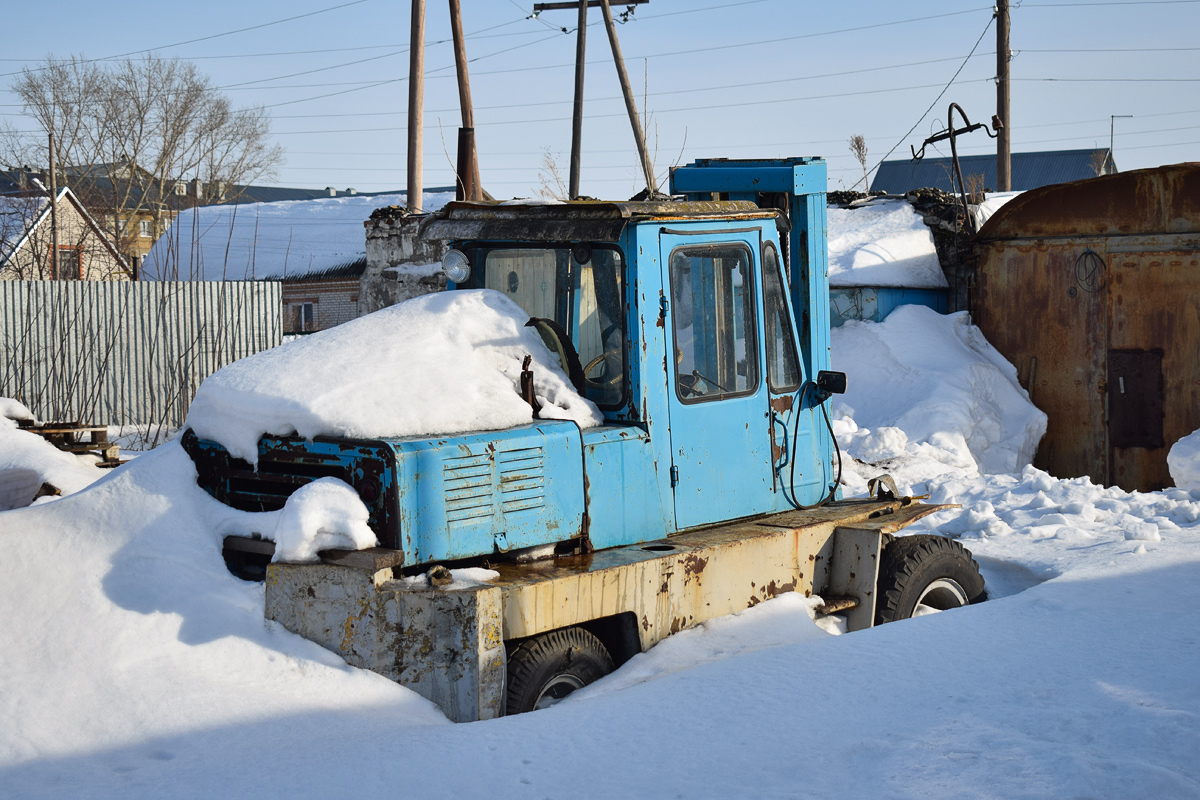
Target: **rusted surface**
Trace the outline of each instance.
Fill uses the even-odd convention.
[[[837,549],[834,530],[849,525],[845,538],[854,550],[841,553],[841,595],[851,587],[865,599],[871,597],[880,537],[942,507],[894,502],[847,502],[740,523],[721,525],[648,543],[596,552],[589,559],[561,558],[530,565],[494,564],[501,576],[491,583],[503,592],[504,639],[518,638],[631,611],[640,621],[640,642],[645,649],[668,635],[710,619],[736,612],[786,592],[819,593],[829,587]],[[857,558],[865,559],[866,567],[858,565]]]
[[[1200,344],[1200,252],[1175,250],[1154,252],[1110,252],[1107,259],[1109,316],[1108,344],[1109,350],[1161,350],[1162,403],[1165,414],[1162,420],[1163,448],[1113,447],[1109,452],[1109,482],[1126,489],[1151,490],[1172,485],[1165,458],[1171,444],[1200,427],[1200,360],[1195,356]],[[1110,384],[1118,376],[1109,376]],[[1119,391],[1119,385],[1110,390]]]
[[[774,397],[768,402],[771,409],[779,413],[783,413],[792,410],[794,402],[794,396],[790,394]]]
[[[448,204],[421,223],[420,234],[423,239],[468,241],[473,240],[564,242],[574,241],[617,242],[629,221],[649,219],[665,222],[680,221],[702,217],[706,219],[747,220],[775,219],[777,226],[786,226],[783,214],[773,209],[763,209],[747,201],[690,201],[620,202],[576,201],[570,203],[506,205],[495,203],[456,202]]]
[[[1200,163],[1186,163],[1150,169],[1138,170],[1081,181],[1047,186],[1025,192],[1014,198],[986,222],[977,235],[977,242],[1064,237],[1197,233],[1196,221],[1200,219]]]
[[[859,604],[858,598],[846,596],[832,597],[825,598],[825,603],[815,609],[816,613],[823,614],[832,614],[836,613],[857,607]]]
[[[995,214],[981,230],[974,244],[978,289],[972,317],[992,344],[1015,365],[1019,379],[1048,418],[1047,432],[1037,452],[1034,465],[1062,478],[1085,476],[1096,482],[1132,490],[1152,490],[1171,485],[1165,457],[1171,443],[1200,427],[1200,363],[1194,355],[1200,343],[1200,164],[1183,164],[1046,187],[1020,195]],[[1163,447],[1116,447],[1110,439],[1112,415],[1111,397],[1110,351],[1151,351],[1162,349]]]

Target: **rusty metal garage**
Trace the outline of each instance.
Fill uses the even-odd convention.
[[[1043,187],[1018,196],[998,211],[978,233],[974,246],[977,288],[972,299],[973,318],[994,346],[1016,365],[1021,382],[1050,420],[1034,464],[1060,478],[1086,476],[1096,482],[1132,490],[1154,490],[1173,485],[1165,459],[1171,444],[1200,427],[1200,163],[1186,163]]]

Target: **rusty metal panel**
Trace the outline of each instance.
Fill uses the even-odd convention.
[[[711,619],[740,611],[785,592],[854,594],[870,613],[864,628],[873,620],[874,582],[866,579],[878,569],[879,541],[883,532],[893,532],[942,507],[892,502],[844,502],[816,509],[771,516],[753,523],[735,523],[672,536],[664,540],[530,565],[493,565],[502,575],[493,583],[504,591],[504,639],[520,638],[630,611],[637,617],[640,643],[644,650],[669,635]],[[839,560],[834,531],[846,525],[857,530],[846,533]],[[877,543],[871,548],[862,543],[873,536]],[[862,569],[856,555],[867,559]]]
[[[1061,478],[1087,476],[1098,483],[1105,480],[1106,447],[1104,421],[1106,350],[1104,345],[1107,310],[1100,277],[1076,272],[1086,247],[1077,242],[989,242],[976,248],[978,263],[978,293],[974,319],[988,339],[1017,369],[1019,378],[1035,405],[1048,414],[1048,427],[1033,463]]]
[[[978,234],[977,241],[985,242],[1004,240],[1067,237],[1083,237],[1200,232],[1200,163],[1188,163],[1116,174],[1087,180],[1048,186],[1026,192],[1013,199],[988,220]]]
[[[1162,352],[1162,398],[1165,414],[1162,423],[1163,448],[1121,447],[1114,440],[1110,456],[1110,482],[1127,490],[1156,490],[1172,485],[1166,458],[1169,445],[1200,427],[1200,361],[1195,357],[1200,341],[1200,253],[1195,250],[1144,250],[1140,252],[1110,252],[1107,259],[1110,320],[1107,345],[1114,350],[1158,350]]]

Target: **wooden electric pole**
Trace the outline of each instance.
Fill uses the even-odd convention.
[[[422,173],[423,121],[424,18],[425,6],[424,0],[412,0],[408,124],[407,205],[407,211],[418,214],[422,209],[423,177]]]
[[[51,278],[56,280],[61,277],[58,272],[59,262],[59,228],[57,222],[57,171],[56,167],[57,157],[54,136],[52,131],[49,135],[49,185],[52,235],[50,264],[51,270]]]
[[[653,169],[646,147],[644,134],[618,41],[613,18],[608,0],[600,0],[600,5],[603,15],[617,71],[646,180],[647,187],[651,195],[658,194],[658,188]]]
[[[1009,43],[1010,29],[1009,0],[997,0],[997,116],[1001,124],[997,132],[997,191],[1011,191],[1011,143],[1009,70],[1011,55]]]
[[[474,126],[468,67],[463,30],[460,0],[449,0],[449,4],[462,122],[458,139],[456,199],[475,201],[482,199]]]
[[[577,45],[575,79],[575,89],[572,128],[572,141],[569,183],[569,199],[575,199],[580,195],[581,144],[583,113],[584,74],[585,66],[586,35],[588,0],[579,0],[577,31]]]

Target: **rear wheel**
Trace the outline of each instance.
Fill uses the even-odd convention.
[[[934,535],[915,535],[892,540],[883,551],[880,564],[875,623],[879,624],[977,603],[986,600],[984,581],[970,553],[957,541]]]
[[[596,636],[581,628],[572,627],[534,637],[519,644],[508,654],[508,684],[506,700],[506,714],[522,713],[551,706],[578,689],[613,671],[614,665],[609,652]]]

